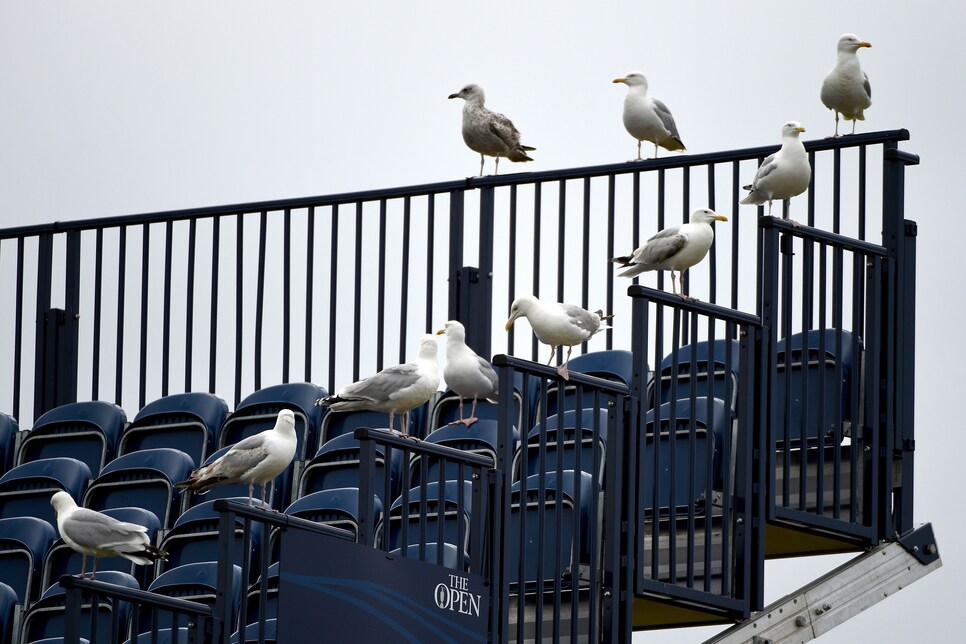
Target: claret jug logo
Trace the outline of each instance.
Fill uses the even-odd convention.
[[[481,595],[470,592],[468,578],[453,574],[449,574],[449,584],[439,583],[435,588],[434,592],[436,605],[441,609],[478,617],[480,616],[480,609]]]

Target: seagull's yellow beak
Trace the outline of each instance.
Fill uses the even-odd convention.
[[[870,48],[872,47],[872,43],[865,41],[858,43],[857,47],[864,48]]]
[[[621,78],[617,78],[612,81],[614,83],[625,83],[626,81],[627,80],[623,77],[619,77]]]
[[[506,322],[505,327],[505,331],[509,331],[513,325],[515,320],[515,318],[511,318]]]
[[[716,214],[713,218],[714,220],[727,222],[728,218],[724,215]]]
[[[436,335],[440,335],[445,333],[445,329],[441,329],[436,332]]]
[[[796,131],[800,133],[802,133],[806,132],[806,128],[804,127],[798,127],[800,128],[796,128]]]

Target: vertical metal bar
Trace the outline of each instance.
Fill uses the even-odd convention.
[[[472,286],[471,297],[469,301],[468,311],[462,312],[471,316],[470,320],[491,320],[493,316],[493,269],[495,212],[495,189],[491,186],[481,188],[480,196],[478,263],[479,263],[478,280],[476,286]],[[488,356],[492,355],[491,347],[492,335],[489,329],[476,324],[470,324],[469,338],[472,342],[472,346],[479,355]],[[469,289],[472,285],[468,284],[462,287]]]
[[[809,163],[812,169],[809,181],[807,199],[807,224],[813,228],[815,225],[815,180],[816,155],[814,150],[808,152]]]
[[[172,268],[173,238],[173,222],[169,221],[165,224],[164,259],[162,328],[161,349],[161,396],[167,396],[169,391],[170,367],[170,341],[171,319],[171,290]]]
[[[731,210],[729,214],[732,224],[731,269],[731,298],[730,305],[732,309],[738,310],[739,306],[738,299],[738,286],[746,281],[740,278],[738,259],[739,258],[740,218],[739,198],[740,192],[739,161],[735,160],[732,164],[732,189]],[[762,260],[759,247],[756,260],[759,265],[757,275],[761,275],[760,264]]]
[[[449,264],[447,276],[449,283],[449,296],[448,319],[459,319],[460,286],[459,281],[460,272],[464,264],[463,257],[464,253],[463,244],[465,233],[464,208],[465,190],[454,190],[449,193],[450,198],[449,219],[449,240],[448,244],[449,258]]]
[[[408,326],[408,299],[407,295],[410,291],[409,277],[410,269],[411,206],[411,197],[406,195],[403,202],[403,222],[400,275],[400,296],[399,342],[398,363],[405,363]]]
[[[867,191],[867,145],[861,145],[858,150],[858,210],[857,214],[858,222],[858,238],[866,242],[866,213]]]
[[[51,363],[55,356],[52,347],[48,347],[46,340],[47,334],[44,327],[48,312],[51,307],[51,296],[53,273],[53,237],[51,233],[44,233],[39,236],[37,267],[37,298],[35,304],[35,319],[37,323],[35,329],[35,355],[34,418],[38,417],[48,410],[54,407],[52,387],[48,384],[48,376],[56,371],[56,365]]]
[[[432,328],[434,318],[433,311],[433,290],[435,271],[434,263],[435,249],[435,240],[434,236],[435,228],[435,194],[428,195],[427,214],[427,235],[426,244],[427,248],[425,289],[426,297],[425,319],[424,328]]]
[[[833,202],[832,206],[833,216],[833,232],[838,233],[841,231],[841,148],[837,147],[833,149]]]
[[[353,370],[352,381],[358,381],[360,377],[361,328],[362,325],[358,323],[361,319],[363,262],[362,263],[363,241],[362,237],[363,225],[363,202],[356,202],[354,236],[355,240],[354,253],[354,275],[356,276],[354,284],[354,294],[353,319],[357,322],[353,327]],[[380,344],[376,350],[377,371],[381,370],[382,348]],[[380,333],[378,338],[382,341]]]
[[[385,349],[386,307],[386,278],[387,214],[387,200],[384,198],[379,200],[378,237],[378,245],[377,306],[376,325],[377,329],[376,340],[376,370],[381,371],[384,366]],[[359,254],[358,259],[361,260],[361,235],[357,239]],[[357,308],[358,314],[361,322],[361,308]],[[356,232],[361,233],[361,224]],[[359,280],[357,276],[357,288],[359,288]],[[358,277],[362,272],[356,272]],[[356,328],[361,328],[361,323]]]
[[[690,166],[686,165],[682,167],[682,222],[686,222],[689,220],[690,206]],[[679,275],[680,286],[683,293],[687,293],[690,281],[687,277],[690,271],[685,271]]]
[[[197,218],[190,218],[189,223],[187,254],[186,291],[185,334],[185,357],[184,392],[192,392],[193,352],[194,322],[194,305],[196,254],[197,230]]]
[[[717,255],[716,251],[717,245],[712,244],[709,254],[709,268],[710,272],[709,287],[709,302],[713,303],[717,303]],[[708,164],[707,168],[708,174],[708,182],[707,186],[708,192],[708,207],[715,211],[715,171],[714,164]]]
[[[591,186],[589,177],[585,177],[583,183],[582,216],[582,235],[581,239],[582,243],[581,260],[581,306],[586,309],[590,309],[589,300],[589,279],[590,271],[588,270],[590,261],[590,192]],[[587,342],[582,343],[582,352],[587,352]],[[559,261],[559,265],[563,265],[565,261]]]
[[[264,326],[265,273],[267,246],[267,211],[262,210],[260,214],[258,236],[258,251],[256,281],[255,313],[253,335],[254,340],[253,347],[253,381],[254,391],[262,389],[262,376],[263,372],[262,361],[262,342]]]
[[[515,298],[516,289],[517,267],[517,184],[510,185],[510,196],[508,226],[509,230],[508,248],[509,254],[507,271],[508,287],[508,293],[506,305],[506,310],[509,311]],[[507,336],[507,354],[514,355],[515,334],[510,332]]]
[[[216,391],[218,355],[218,342],[219,297],[220,239],[220,227],[221,217],[215,217],[212,222],[211,273],[211,305],[209,327],[209,352],[208,379],[208,391],[212,393]]]
[[[139,388],[138,405],[140,409],[146,402],[147,364],[148,329],[149,319],[150,273],[150,224],[144,223],[142,228],[141,287],[141,309],[139,335],[140,339],[139,370]]]
[[[100,378],[100,360],[101,346],[103,287],[103,228],[97,227],[95,234],[94,280],[93,309],[92,342],[91,381],[91,400],[100,400],[99,392]],[[15,387],[19,388],[19,372],[15,370]],[[17,304],[20,304],[18,292]],[[15,339],[19,342],[19,333]],[[21,285],[18,281],[18,290]]]
[[[615,200],[616,178],[614,174],[610,174],[607,178],[607,221],[606,244],[606,257],[612,259],[615,255]],[[606,313],[611,314],[614,310],[614,292],[615,270],[606,270]],[[613,328],[606,330],[606,350],[613,350]]]
[[[533,242],[532,254],[533,262],[532,294],[536,297],[540,297],[540,274],[542,263],[541,249],[542,197],[542,184],[538,182],[534,186]],[[539,346],[538,341],[534,335],[531,341],[531,360],[539,361]]]
[[[336,358],[339,334],[337,311],[338,293],[338,267],[340,263],[339,245],[339,204],[333,204],[331,211],[329,279],[329,326],[328,361],[328,378],[327,391],[332,392],[337,390],[335,385],[336,365]],[[357,376],[358,370],[357,356],[354,360],[353,382]]]
[[[307,211],[306,226],[306,268],[305,275],[306,279],[304,299],[305,299],[304,346],[305,355],[303,380],[310,383],[313,379],[312,373],[313,359],[313,350],[314,298],[314,267],[316,206],[310,206]]]
[[[115,393],[114,402],[121,405],[124,379],[124,337],[125,305],[126,247],[127,226],[122,226],[119,231],[118,265],[117,312],[115,353]]]
[[[564,290],[565,277],[564,274],[564,263],[562,260],[566,255],[566,180],[558,180],[558,205],[557,228],[557,260],[556,290],[558,302],[564,302],[566,298]]]
[[[16,296],[14,330],[15,335],[14,340],[13,400],[12,411],[15,418],[21,418],[20,411],[23,345],[24,295],[24,254],[25,248],[24,237],[18,237],[17,242],[16,285]]]
[[[241,399],[241,385],[243,360],[244,299],[245,295],[244,282],[244,215],[239,212],[236,216],[236,241],[235,294],[235,349],[234,364],[235,368],[234,387],[234,406],[237,406]]]
[[[283,212],[283,244],[282,265],[283,273],[282,296],[283,301],[282,308],[282,350],[281,383],[290,383],[291,341],[292,330],[291,325],[291,240],[291,209],[285,208]]]

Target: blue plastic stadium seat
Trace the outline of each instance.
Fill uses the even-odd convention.
[[[45,458],[60,457],[76,458],[87,464],[95,477],[108,461],[114,458],[118,439],[127,419],[124,411],[118,405],[101,401],[90,401],[65,404],[46,412],[37,419],[29,432],[21,442],[16,459],[17,465]]]
[[[334,439],[353,434],[354,430],[359,428],[388,429],[388,413],[361,410],[357,411],[334,411],[328,410],[322,420],[320,436],[322,446]],[[411,421],[406,433],[412,434],[416,425]],[[394,420],[395,428],[398,432],[401,421],[398,417]]]
[[[64,636],[65,606],[65,590],[57,583],[47,589],[41,598],[30,607],[24,616],[21,629],[24,642],[34,642],[47,638],[59,638]],[[127,636],[133,606],[127,601],[115,601],[104,595],[98,597],[97,612],[97,641],[120,641]],[[122,586],[133,589],[139,589],[137,581],[126,573],[114,571],[98,571],[97,580]],[[81,637],[93,639],[91,628],[91,607],[89,594],[85,592],[79,625]]]
[[[214,499],[186,509],[177,520],[169,532],[165,534],[160,547],[168,553],[168,562],[159,562],[159,572],[169,570],[185,564],[212,561],[217,561],[219,550],[219,531],[220,513],[213,509]],[[258,575],[259,556],[264,530],[264,523],[253,521],[250,526],[250,548],[248,553],[251,575]],[[245,523],[243,517],[236,517],[236,525],[234,529],[236,565],[242,564]],[[242,503],[247,503],[247,496],[232,499]],[[260,505],[260,501],[255,499],[256,506]]]
[[[578,566],[589,566],[594,548],[591,542],[595,532],[598,540],[600,532],[591,530],[592,508],[597,504],[591,475],[585,472],[565,471],[558,477],[556,472],[530,476],[525,479],[526,493],[524,497],[523,481],[518,481],[511,487],[511,504],[509,522],[509,543],[504,543],[511,587],[519,588],[521,564],[520,559],[523,554],[523,583],[529,589],[552,586],[558,578],[563,588],[572,588],[576,575],[573,566],[575,555]],[[524,546],[523,553],[518,549],[522,538]],[[539,491],[543,477],[543,494]]]
[[[15,606],[20,602],[17,593],[6,583],[0,582],[0,641],[7,642],[13,642],[13,622]]]
[[[655,410],[648,411],[645,417],[645,446],[640,467],[644,481],[644,497],[642,501],[646,514],[653,514],[656,507],[660,514],[669,514],[673,505],[676,512],[686,512],[690,503],[698,503],[698,508],[709,508],[708,497],[716,490],[722,490],[721,454],[723,442],[731,437],[731,419],[725,403],[719,399],[700,398],[694,401],[683,399],[661,405],[658,410],[659,421],[655,421]],[[674,414],[673,429],[671,418]]]
[[[39,596],[40,582],[43,566],[44,558],[50,545],[57,537],[56,531],[49,522],[33,517],[26,516],[0,519],[0,580],[11,587],[17,595],[19,604],[28,605]]]
[[[63,490],[77,500],[81,497],[91,478],[91,472],[88,466],[80,460],[62,457],[37,460],[15,467],[0,478],[0,518],[30,516],[42,519],[55,525],[54,511],[49,500],[55,491]]]
[[[489,457],[493,459],[495,468],[497,455],[499,434],[497,420],[481,420],[468,427],[463,424],[444,425],[433,431],[425,438],[425,442],[461,450],[470,453]],[[409,486],[414,487],[423,475],[427,481],[438,481],[440,477],[440,459],[433,457],[414,457],[411,464]],[[458,466],[455,462],[447,461],[443,476],[443,480],[455,480],[459,479]],[[515,450],[519,441],[519,433],[515,427],[512,430],[510,450]],[[466,480],[469,480],[469,470],[465,470]]]
[[[279,585],[279,563],[273,563],[267,570],[265,581],[265,601],[263,606],[260,599],[261,589],[261,579],[257,580],[248,587],[246,593],[246,620],[249,625],[256,625],[259,620],[277,619],[278,615]]]
[[[196,466],[204,462],[214,448],[216,437],[228,414],[228,407],[224,400],[213,394],[205,392],[191,392],[170,395],[150,403],[138,412],[131,424],[122,432],[117,453],[121,455],[144,449],[166,447],[178,449],[188,454]]]
[[[298,489],[300,497],[315,492],[327,489],[360,486],[360,458],[361,450],[360,441],[351,434],[344,434],[326,442],[318,451],[314,458],[306,465],[300,477]],[[391,498],[395,498],[401,487],[401,474],[404,455],[398,448],[391,450],[387,469],[384,445],[373,444],[376,452],[375,469],[376,484],[374,492],[386,506],[387,500],[383,498],[385,477],[388,472]]]
[[[344,487],[323,490],[309,494],[298,499],[285,510],[285,514],[351,531],[357,542],[360,530],[359,497],[359,489],[355,487]],[[383,506],[378,496],[373,495],[373,514],[370,525],[376,525],[382,518]]]
[[[777,426],[771,432],[776,445],[801,446],[803,434],[807,445],[825,444],[830,445],[839,444],[848,431],[848,425],[853,418],[852,401],[852,390],[857,388],[852,376],[855,364],[855,356],[862,348],[861,339],[846,330],[824,329],[795,334],[776,343],[777,377],[774,389]]]
[[[472,482],[446,481],[440,486],[439,482],[435,481],[425,485],[425,494],[422,487],[411,488],[408,493],[408,508],[405,513],[405,527],[402,495],[392,503],[388,515],[388,542],[383,549],[390,551],[402,547],[404,543],[408,544],[417,543],[423,530],[427,536],[427,542],[438,542],[441,535],[442,542],[461,547],[464,553],[468,553],[470,546],[470,522],[472,511]],[[383,529],[380,524],[377,528],[377,540],[382,539]],[[425,507],[425,522],[421,522],[420,512]],[[458,497],[462,487],[462,500]],[[442,522],[442,533],[440,536],[440,522]],[[461,525],[463,534],[460,541]]]
[[[15,442],[17,435],[20,430],[16,419],[6,413],[0,412],[0,476],[7,472],[13,465],[15,453]]]
[[[513,466],[514,479],[518,480],[523,476],[538,474],[543,470],[549,471],[578,469],[578,457],[580,470],[596,476],[599,483],[603,482],[607,438],[608,410],[587,408],[580,411],[569,410],[560,415],[553,415],[547,418],[546,430],[540,423],[530,430],[526,444],[515,454]],[[544,440],[544,460],[540,454],[540,439]],[[562,465],[558,465],[558,450],[562,450]]]
[[[633,378],[633,356],[629,350],[603,350],[584,354],[572,358],[568,363],[568,370],[630,386]],[[573,410],[578,408],[577,393],[577,387],[571,383],[565,386],[563,394],[563,403],[560,402],[561,395],[555,383],[549,386],[547,392],[547,416],[557,414],[562,410]],[[593,391],[583,387],[579,408],[591,408],[595,406]],[[601,395],[600,405],[605,406],[608,398]],[[534,422],[538,421],[540,416],[535,416]]]
[[[737,401],[740,371],[740,343],[736,340],[720,339],[710,343],[706,341],[680,347],[676,352],[677,366],[676,386],[673,392],[675,353],[669,354],[662,360],[660,373],[652,383],[652,388],[659,385],[659,404],[671,402],[672,396],[676,399],[690,398],[694,388],[694,396],[704,398],[710,396],[726,401],[733,415],[737,416]]]
[[[188,454],[172,448],[157,448],[138,451],[117,458],[106,466],[100,475],[91,484],[84,497],[84,506],[99,511],[116,507],[141,507],[154,513],[161,522],[163,528],[170,528],[181,511],[181,499],[173,485],[187,477],[193,468],[193,462]]]
[[[429,417],[428,429],[430,433],[459,419],[459,407],[460,397],[449,388],[442,395],[432,402],[428,413]],[[523,420],[524,408],[532,412],[533,394],[532,389],[536,387],[536,382],[532,382],[531,392],[525,392],[522,372],[515,372],[513,407],[510,412],[512,421],[515,426],[520,427]],[[484,399],[478,399],[475,416],[481,420],[497,420],[499,406]],[[464,398],[464,415],[469,416],[472,405],[472,398]]]
[[[260,642],[259,627],[259,623],[251,623],[245,628],[244,637],[239,643],[240,632],[235,632],[230,639],[232,644],[254,644]],[[265,644],[276,644],[277,620],[273,618],[265,620],[264,627],[264,640]]]
[[[60,577],[66,574],[80,574],[82,563],[82,555],[71,548],[61,539],[57,539],[51,546],[45,558],[40,588],[45,589],[58,582]],[[103,513],[118,520],[137,524],[147,527],[146,534],[153,544],[157,544],[156,537],[161,526],[159,520],[154,513],[139,507],[106,508]],[[145,587],[152,577],[151,570],[152,566],[141,566],[121,557],[105,557],[98,560],[98,573],[111,570],[128,573],[136,579],[141,587]]]
[[[217,562],[212,562],[191,563],[171,569],[158,576],[150,586],[148,590],[162,595],[183,598],[213,607],[216,599],[218,575]],[[230,604],[233,622],[237,614],[242,585],[241,570],[238,566],[233,566],[232,575],[232,596],[227,598]],[[182,614],[177,617],[178,623],[173,625],[173,616],[163,611],[158,611],[157,625],[158,629],[187,626],[188,617]],[[150,632],[153,625],[150,610],[140,610],[138,614],[134,629],[138,634]]]

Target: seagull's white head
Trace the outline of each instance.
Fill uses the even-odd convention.
[[[65,491],[58,491],[53,494],[50,501],[52,507],[54,508],[55,514],[60,514],[77,507],[76,503],[72,497]]]
[[[464,342],[465,340],[465,328],[463,324],[456,320],[451,320],[446,322],[443,329],[437,331],[437,335],[445,334],[448,340]]]
[[[293,411],[288,409],[283,409],[278,413],[275,427],[276,431],[289,432],[294,433],[295,425],[295,415]]]
[[[509,331],[516,319],[520,317],[526,317],[531,309],[539,303],[538,299],[531,295],[527,295],[515,299],[511,306],[508,319],[505,325],[505,330]]]
[[[612,83],[623,83],[632,88],[638,87],[642,87],[645,92],[648,90],[648,83],[647,79],[643,73],[639,71],[632,71],[623,77],[614,79]]]
[[[856,34],[846,33],[839,38],[837,45],[837,51],[840,53],[846,53],[855,52],[860,48],[865,48],[873,46],[870,42],[862,41]]]
[[[713,221],[729,221],[726,216],[717,214],[712,210],[708,208],[699,208],[692,211],[689,221],[691,223],[710,223]]]
[[[479,85],[471,83],[465,86],[459,91],[448,96],[448,99],[461,98],[469,102],[475,100],[482,104],[485,100],[485,96],[483,90]]]
[[[800,122],[794,121],[789,121],[782,126],[782,138],[790,137],[794,138],[798,138],[799,134],[806,131],[804,127]]]
[[[420,340],[418,352],[418,358],[425,359],[435,360],[438,353],[438,347],[436,335],[432,334],[424,334]]]

